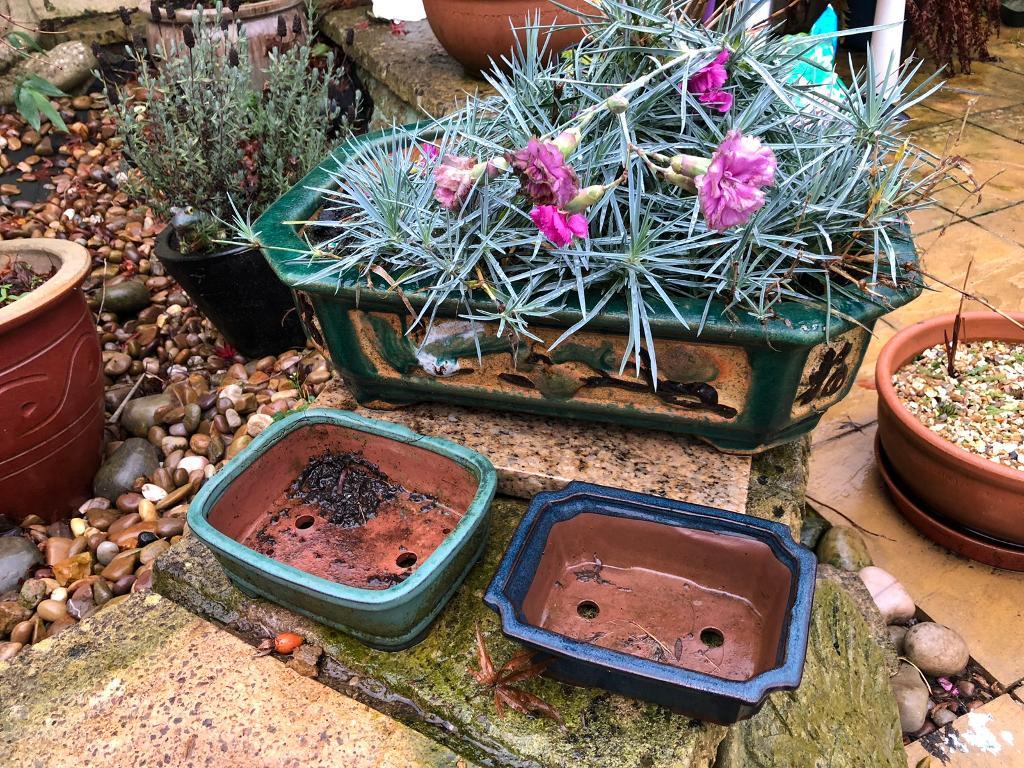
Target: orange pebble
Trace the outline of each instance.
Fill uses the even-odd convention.
[[[304,640],[301,636],[290,632],[286,632],[277,635],[274,640],[275,651],[282,654],[291,654],[297,648],[303,644]]]

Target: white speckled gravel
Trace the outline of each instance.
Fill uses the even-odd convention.
[[[1024,343],[986,341],[959,344],[956,356],[956,377],[948,377],[946,353],[941,345],[928,349],[893,375],[893,386],[904,406],[928,428],[953,443],[980,456],[1009,467],[1024,471]]]

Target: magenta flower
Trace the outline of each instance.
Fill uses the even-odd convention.
[[[777,166],[776,158],[771,149],[763,146],[758,138],[746,136],[735,130],[729,132],[722,143],[713,154],[707,171],[694,179],[697,190],[701,210],[710,228],[719,231],[745,223],[764,205],[765,199],[762,187],[773,185]]]
[[[732,107],[733,95],[721,89],[729,77],[725,67],[730,57],[730,51],[722,50],[713,61],[701,69],[687,81],[687,92],[696,95],[701,103],[715,108],[720,112],[725,113]]]
[[[435,186],[434,197],[445,209],[454,209],[465,199],[473,185],[475,180],[471,172],[477,162],[474,158],[446,155],[440,164],[434,170]]]
[[[564,207],[579,191],[579,184],[575,171],[567,164],[559,146],[553,142],[543,142],[531,137],[526,147],[506,155],[506,159],[520,178],[522,191],[538,206],[551,206]]]
[[[424,143],[417,145],[421,155],[421,164],[425,165],[438,158],[440,151],[436,145],[431,143]]]
[[[530,213],[530,217],[542,234],[558,247],[565,247],[571,242],[574,236],[585,238],[589,236],[589,220],[582,214],[567,214],[552,205],[540,205],[533,208]]]

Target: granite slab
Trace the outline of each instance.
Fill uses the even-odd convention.
[[[332,11],[324,15],[320,26],[325,35],[335,42],[356,65],[375,102],[375,120],[379,123],[389,118],[399,123],[426,116],[440,117],[463,105],[470,94],[493,95],[494,91],[487,83],[467,76],[461,66],[445,52],[426,21],[404,23],[397,35],[389,24],[369,19],[367,6]]]
[[[499,493],[527,500],[542,491],[559,489],[574,480],[627,489],[739,512],[746,512],[752,460],[749,456],[726,455],[695,439],[682,435],[565,419],[560,420],[521,414],[429,404],[387,410],[371,409],[359,405],[340,381],[333,381],[321,394],[313,405],[354,411],[359,415],[402,424],[417,433],[449,439],[486,455],[496,467],[499,478]],[[772,486],[758,483],[759,488]]]

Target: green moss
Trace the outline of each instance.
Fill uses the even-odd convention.
[[[810,450],[810,437],[806,436],[794,441],[777,446],[752,458],[746,513],[765,519],[781,523],[790,527],[795,540],[799,540],[803,520],[808,473],[808,462]]]
[[[796,691],[773,693],[759,714],[731,729],[720,749],[716,768],[821,768],[905,768],[906,761],[895,702],[889,689],[887,664],[855,602],[837,579],[819,576],[815,594],[806,665],[800,687]]]

